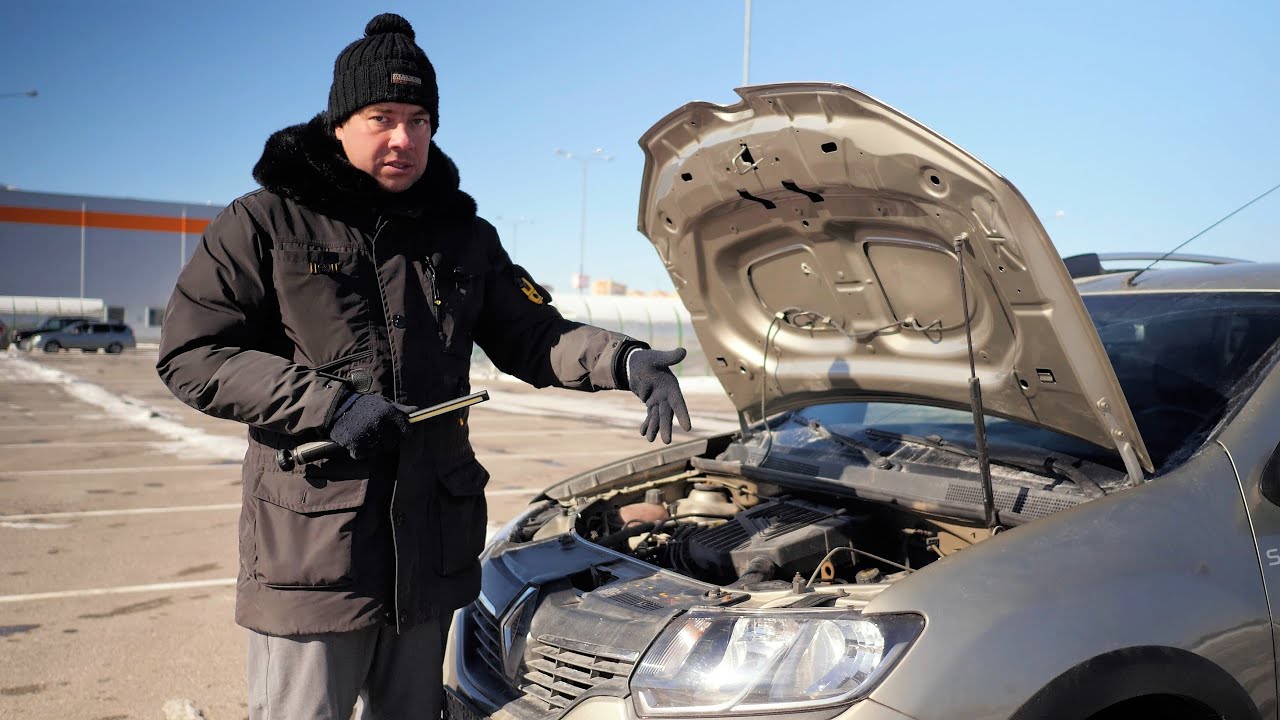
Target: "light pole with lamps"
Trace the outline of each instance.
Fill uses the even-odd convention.
[[[606,162],[612,161],[613,157],[604,153],[601,147],[596,147],[590,154],[580,155],[561,149],[555,150],[556,154],[570,160],[577,160],[581,165],[582,174],[581,189],[580,244],[579,259],[578,288],[581,294],[586,291],[585,259],[586,217],[588,177],[588,165],[591,160],[600,160]]]
[[[517,233],[519,224],[532,224],[533,220],[523,215],[512,217],[505,217],[500,215],[495,217],[495,221],[506,222],[511,225],[511,257],[514,263],[517,257],[518,247]]]

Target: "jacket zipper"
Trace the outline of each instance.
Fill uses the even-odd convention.
[[[404,611],[401,607],[401,592],[402,584],[399,539],[394,523],[398,490],[398,477],[399,473],[398,469],[392,482],[391,497],[388,517],[392,524],[391,536],[392,542],[394,574],[391,624],[395,627],[398,635],[402,631]],[[378,288],[378,298],[386,328],[391,326],[390,318],[387,317],[387,308],[382,289],[382,283],[379,271],[379,264],[376,253],[376,243],[388,221],[380,214],[376,220],[374,237],[369,244],[370,258]],[[389,356],[392,367],[392,378],[393,382],[392,397],[397,398],[399,393],[398,370],[396,363],[394,348],[391,343],[388,330]]]

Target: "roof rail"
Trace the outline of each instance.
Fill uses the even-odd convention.
[[[1130,272],[1141,268],[1125,268],[1107,269],[1102,266],[1102,262],[1119,262],[1132,261],[1150,263],[1157,261],[1168,261],[1217,265],[1248,263],[1253,261],[1226,257],[1194,254],[1166,254],[1143,252],[1125,252],[1121,253],[1088,253],[1062,258],[1072,279],[1113,273]]]

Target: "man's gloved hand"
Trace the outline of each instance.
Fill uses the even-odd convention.
[[[361,459],[393,450],[412,428],[407,415],[413,408],[393,403],[381,395],[352,392],[339,406],[330,424],[329,439],[344,447],[353,459]]]
[[[688,411],[677,380],[669,367],[682,361],[686,355],[684,347],[668,351],[659,351],[644,349],[632,351],[627,360],[628,382],[631,389],[647,405],[647,414],[640,431],[651,443],[660,432],[663,443],[669,444],[671,440],[673,415],[678,419],[683,430],[689,431],[691,427]]]

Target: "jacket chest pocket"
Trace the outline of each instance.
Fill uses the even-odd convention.
[[[273,249],[273,280],[280,306],[282,319],[286,326],[301,331],[341,332],[343,327],[352,328],[367,320],[368,307],[367,276],[359,251],[340,249],[334,250],[308,246],[281,244]]]
[[[436,542],[439,554],[437,568],[438,574],[446,576],[464,572],[477,562],[486,537],[487,515],[487,504],[484,492],[490,474],[473,458],[455,468],[442,474],[437,499],[439,537]]]
[[[264,472],[254,492],[257,516],[254,534],[256,545],[255,572],[260,582],[270,587],[291,588],[319,588],[349,586],[355,579],[354,562],[357,513],[365,502],[368,479],[334,480],[309,479],[294,473]]]

